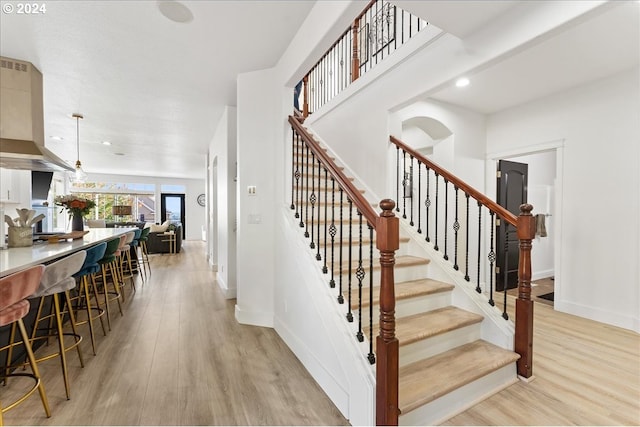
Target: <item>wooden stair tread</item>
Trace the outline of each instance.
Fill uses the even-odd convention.
[[[399,342],[400,347],[404,346],[470,325],[479,323],[483,320],[483,316],[453,306],[449,306],[430,311],[396,319],[396,329],[395,334]],[[374,336],[378,335],[378,327],[376,326]],[[367,336],[369,332],[369,328],[364,328]]]
[[[336,203],[338,203],[339,195],[339,189],[336,185],[336,188],[334,189],[330,187],[323,186],[321,187],[315,187],[315,190],[323,192],[327,191],[330,195],[332,192],[336,194]],[[314,188],[311,186],[301,185],[300,187],[304,190],[310,189]],[[361,189],[357,189],[361,194],[365,194],[365,190]]]
[[[418,257],[409,255],[402,255],[395,258],[395,268],[400,268],[421,265],[427,265],[431,261],[427,258]],[[365,271],[369,271],[369,259],[363,259],[362,264]],[[379,258],[374,258],[373,266],[375,271],[380,268]],[[345,275],[348,271],[349,263],[343,261],[342,266],[342,271]],[[351,262],[352,270],[354,273],[358,266],[358,260],[356,259]],[[339,267],[335,267],[333,271],[336,275],[340,272]]]
[[[406,413],[476,380],[492,372],[518,360],[520,356],[512,351],[505,350],[482,340],[477,340],[424,360],[419,361],[400,368],[399,375],[399,406],[402,413]]]
[[[348,239],[343,236],[342,242],[341,240],[340,242],[336,236],[334,243],[336,247],[341,245],[344,246],[348,246],[350,243]],[[327,242],[324,241],[320,242],[321,247],[325,247],[325,243],[330,249],[331,245],[330,234],[327,238]],[[370,239],[367,237],[362,240],[363,245],[363,249],[370,244]],[[400,237],[399,239],[400,243],[407,243],[410,239],[407,237]],[[357,245],[359,241],[353,240],[350,245]],[[373,241],[375,244],[376,240],[374,236]],[[378,249],[373,249],[376,251]]]
[[[419,279],[395,284],[394,292],[395,292],[396,301],[399,301],[421,296],[432,295],[439,293],[451,291],[454,287],[454,285],[432,279]],[[362,288],[363,307],[369,307],[369,298],[370,290],[368,286]],[[351,295],[352,295],[351,304],[352,310],[358,309],[358,289],[352,289]],[[373,292],[373,306],[379,305],[379,287],[374,287]],[[346,291],[343,295],[347,296]]]

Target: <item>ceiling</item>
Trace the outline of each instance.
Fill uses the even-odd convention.
[[[76,158],[76,128],[71,113],[80,112],[86,117],[80,123],[80,157],[87,172],[204,179],[206,151],[224,107],[236,104],[236,76],[241,73],[274,66],[315,3],[310,0],[232,0],[182,1],[194,18],[188,23],[173,22],[162,15],[156,1],[145,0],[119,1],[46,1],[46,13],[41,16],[0,13],[0,55],[31,62],[44,74],[45,145],[72,165]],[[424,96],[489,114],[637,66],[640,53],[640,1],[616,1],[596,8],[586,16],[513,52],[468,72],[472,85],[460,90],[450,80]],[[517,3],[513,1],[433,1],[399,0],[398,4],[423,16],[429,16],[435,25],[462,38],[482,27]],[[53,140],[52,136],[64,137],[62,141]],[[106,147],[101,141],[110,141],[112,145]]]
[[[569,23],[558,31],[540,38],[524,48],[468,72],[467,76],[472,83],[464,88],[456,88],[453,79],[430,92],[427,97],[464,107],[481,113],[490,114],[565,90],[636,67],[640,62],[640,1],[616,1],[597,8],[581,19]]]
[[[189,22],[174,22],[161,14],[158,1],[43,1],[47,11],[38,15],[0,13],[0,55],[31,62],[43,73],[44,84],[45,146],[73,165],[76,159],[76,123],[72,113],[81,113],[85,117],[80,122],[80,157],[86,172],[204,179],[207,150],[224,107],[236,104],[236,76],[241,73],[275,66],[315,2],[308,0],[185,1],[164,6],[187,6],[182,10],[174,10],[174,17],[181,20],[192,18]]]

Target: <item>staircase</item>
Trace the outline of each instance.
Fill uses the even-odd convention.
[[[400,344],[399,365],[399,404],[401,425],[431,425],[440,423],[517,381],[516,364],[519,354],[482,339],[491,335],[487,330],[490,322],[504,322],[502,318],[490,319],[482,314],[486,307],[470,310],[462,309],[479,304],[471,298],[467,298],[465,292],[458,292],[453,297],[457,285],[453,277],[447,281],[447,272],[431,262],[431,254],[405,229],[400,238],[400,247],[395,257],[396,336]],[[350,300],[354,319],[359,319],[359,297],[361,292],[362,325],[369,325],[370,291],[368,287],[358,288],[354,281],[351,291],[344,289],[342,294],[346,306]],[[323,184],[314,186],[318,198],[314,205],[313,213],[316,223],[324,227],[332,206],[337,210],[341,205],[335,200],[331,202],[332,188]],[[379,288],[374,287],[371,298],[373,302],[373,336],[378,336],[379,308]],[[334,264],[333,275],[337,283],[342,272],[343,283],[347,284],[349,263],[344,259],[341,265]],[[336,235],[335,248],[342,245],[343,251],[358,251],[358,241],[349,241],[344,235],[340,242]],[[317,251],[323,252],[331,242],[316,232]],[[380,263],[374,258],[373,284],[380,284]],[[300,205],[310,218],[312,206],[304,200]],[[362,240],[363,247],[369,248],[368,230]],[[358,260],[351,260],[351,270],[358,268]],[[361,264],[369,266],[367,250]],[[364,336],[369,337],[370,330],[366,326]],[[347,225],[347,218],[343,218],[342,223]],[[306,184],[303,180],[302,188],[306,190]],[[306,170],[302,178],[309,174]],[[342,206],[348,206],[344,200]]]

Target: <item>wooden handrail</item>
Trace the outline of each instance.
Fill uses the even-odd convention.
[[[424,156],[401,141],[393,136],[390,136],[390,141],[418,160],[427,165],[439,175],[469,195],[489,209],[494,212],[508,223],[517,227],[517,217],[506,209],[495,202],[479,191],[467,184],[462,180],[428,159]]]
[[[289,122],[298,134],[302,136],[306,143],[311,149],[311,150],[329,172],[332,177],[336,180],[347,196],[351,200],[358,210],[365,218],[370,226],[375,229],[378,215],[373,208],[360,192],[356,188],[352,182],[347,178],[341,170],[336,167],[334,163],[314,139],[311,135],[294,116],[289,116]]]
[[[353,184],[335,164],[309,133],[302,125],[299,118],[290,115],[288,120],[296,134],[300,136],[315,156],[331,175],[348,198],[376,232],[376,246],[380,253],[380,285],[379,289],[380,321],[380,330],[376,340],[377,365],[376,370],[376,425],[398,425],[399,409],[399,343],[395,333],[395,282],[394,275],[395,253],[399,248],[399,221],[393,211],[395,204],[393,200],[385,199],[380,202],[382,212],[378,214]]]

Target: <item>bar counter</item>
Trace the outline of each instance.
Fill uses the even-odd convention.
[[[40,242],[28,247],[23,247],[11,248],[0,250],[0,277],[11,274],[35,265],[47,263],[103,242],[108,241],[129,231],[135,230],[135,228],[93,228],[80,239],[63,241],[56,243]]]

